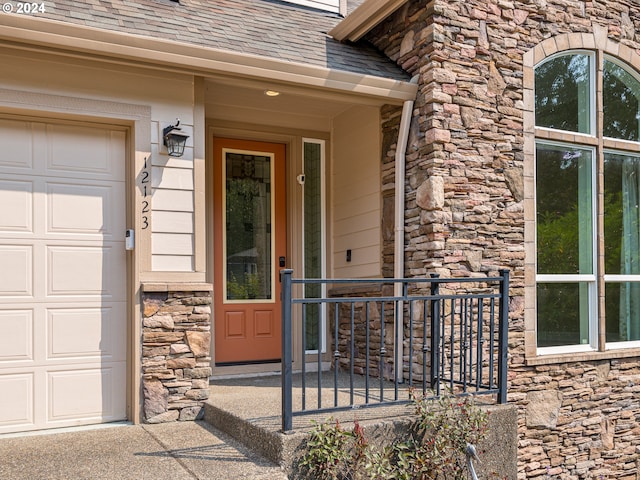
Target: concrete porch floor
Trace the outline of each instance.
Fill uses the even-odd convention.
[[[273,431],[281,431],[281,378],[279,374],[242,378],[227,378],[215,379],[210,382],[210,398],[208,403],[233,414],[245,420],[253,422]],[[307,431],[313,427],[312,421],[322,421],[333,418],[343,422],[363,421],[409,415],[413,413],[412,405],[378,406],[371,408],[367,405],[367,390],[364,376],[354,375],[353,408],[337,412],[309,413],[293,417],[293,431]],[[321,373],[321,408],[333,407],[335,401],[334,372],[329,371]],[[318,399],[318,373],[306,373],[306,391],[305,400],[306,410],[315,410],[319,408]],[[345,373],[338,373],[337,404],[342,407],[347,407],[351,404],[349,375]],[[293,411],[302,410],[303,399],[302,375],[297,373],[293,375]],[[369,377],[368,402],[371,407],[380,402],[380,379]],[[393,401],[395,397],[394,383],[383,381],[383,397],[385,401]],[[397,398],[404,401],[409,399],[409,387],[405,384],[399,384]]]
[[[240,441],[253,450],[282,467],[285,471],[290,472],[292,464],[299,455],[299,448],[314,426],[314,422],[337,421],[347,426],[357,420],[364,425],[402,421],[407,423],[413,414],[413,406],[409,404],[388,406],[364,407],[366,400],[365,377],[354,375],[354,408],[335,412],[310,413],[293,417],[293,431],[282,434],[281,405],[281,376],[275,375],[241,378],[223,378],[211,380],[210,397],[205,404],[205,421]],[[323,407],[334,406],[334,372],[322,372],[321,398]],[[306,374],[306,409],[311,410],[318,409],[317,372]],[[338,405],[348,406],[350,402],[349,374],[341,373],[338,379]],[[294,411],[302,408],[302,375],[298,373],[293,376],[293,397]],[[377,404],[380,397],[380,379],[369,378],[369,404]],[[384,382],[384,398],[388,401],[396,397],[393,383]],[[407,386],[400,385],[398,391],[398,398],[404,400],[410,398]]]

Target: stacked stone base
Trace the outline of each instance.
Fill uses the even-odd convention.
[[[212,374],[210,353],[211,331],[211,290],[205,285],[185,285],[148,284],[143,287],[142,300],[143,309],[142,348],[142,380],[144,405],[143,418],[148,423],[158,423],[195,420],[203,417],[203,402],[209,398],[209,378]]]

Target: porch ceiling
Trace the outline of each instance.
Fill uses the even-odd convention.
[[[358,104],[379,105],[380,101],[374,102],[370,99],[354,96],[329,94],[311,89],[276,84],[272,82],[225,83],[210,79],[205,82],[205,113],[208,119],[256,124],[303,130],[329,131],[332,119],[352,106]],[[277,90],[281,95],[274,97],[265,95],[265,90]]]

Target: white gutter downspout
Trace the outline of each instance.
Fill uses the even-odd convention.
[[[394,278],[399,279],[404,278],[404,259],[405,205],[406,151],[413,112],[414,100],[407,100],[403,104],[395,156],[395,201],[394,254]],[[395,341],[396,349],[396,366],[400,366],[400,371],[396,370],[399,380],[402,381],[403,350],[404,332],[403,325],[398,329],[396,324],[396,337]],[[394,296],[399,297],[403,295],[402,283],[394,283]],[[397,307],[399,317],[394,320],[402,322],[403,316],[403,302],[399,301]],[[419,76],[415,75],[409,83],[417,84]]]

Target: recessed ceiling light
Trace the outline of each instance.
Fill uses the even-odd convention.
[[[264,93],[267,96],[271,97],[275,97],[280,95],[280,93],[279,91],[271,90],[265,90]]]

